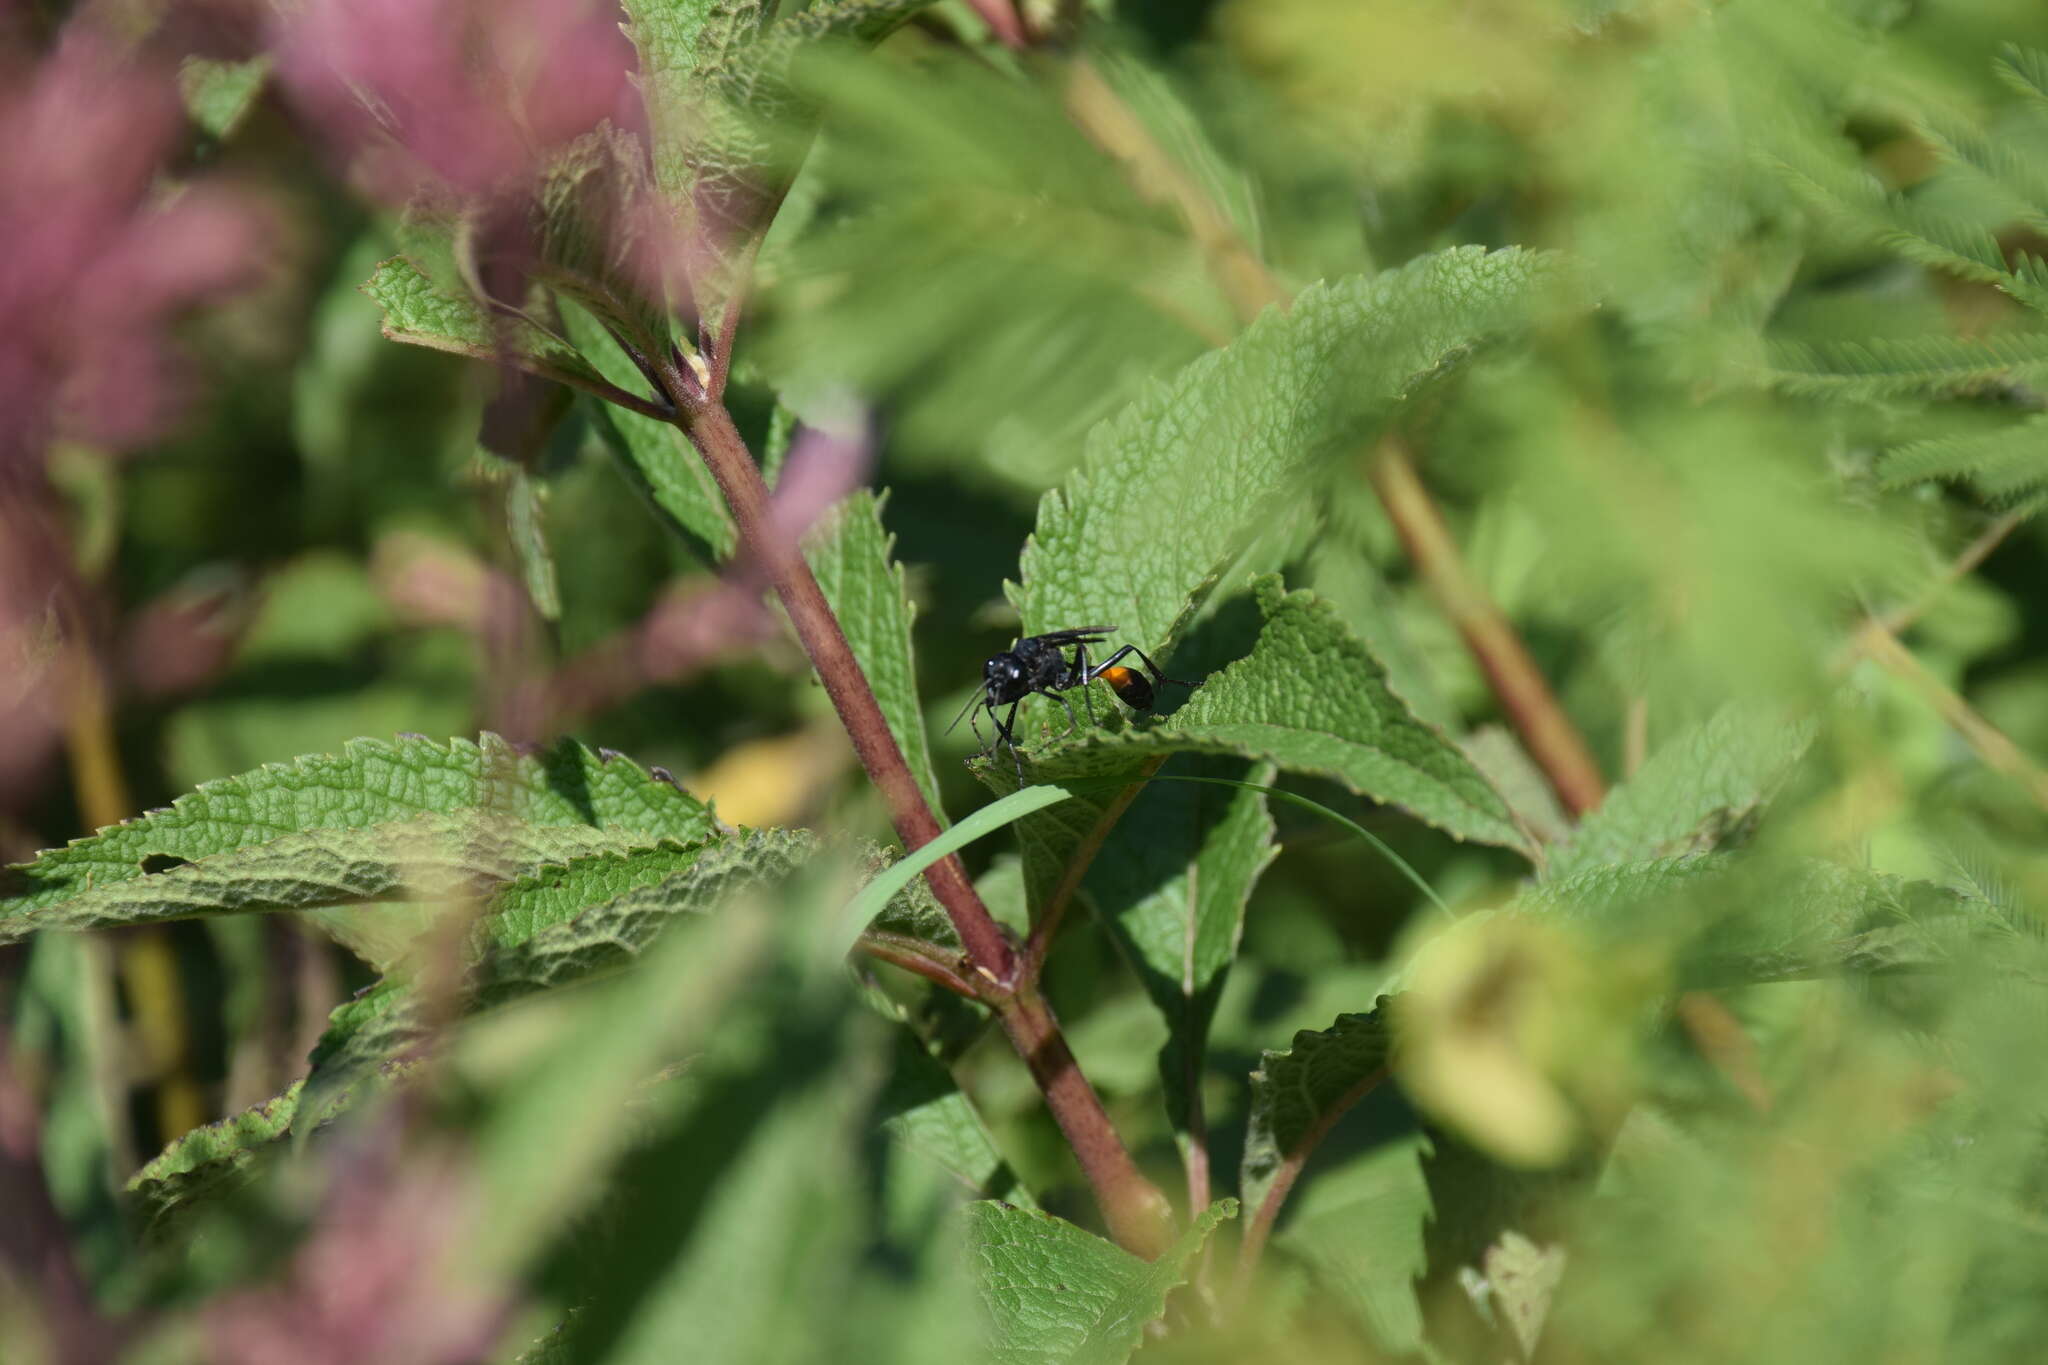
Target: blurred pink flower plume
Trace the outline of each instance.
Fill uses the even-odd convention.
[[[260,259],[262,220],[242,197],[210,186],[163,193],[156,178],[184,129],[173,73],[126,55],[91,29],[74,24],[39,63],[0,47],[0,277],[0,481],[35,483],[46,443],[58,435],[116,448],[148,438],[174,414],[177,372],[162,333],[176,312],[247,279]]]
[[[311,0],[283,23],[277,39],[281,75],[302,106],[348,152],[372,193],[399,203],[429,183],[469,196],[490,195],[520,182],[548,153],[609,119],[625,128],[640,123],[633,50],[620,30],[618,5],[610,0]]]

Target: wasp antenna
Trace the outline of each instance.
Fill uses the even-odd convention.
[[[978,691],[955,717],[942,734],[949,734],[979,705],[986,701],[986,688]]]

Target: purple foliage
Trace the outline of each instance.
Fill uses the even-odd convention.
[[[42,60],[0,50],[0,242],[0,402],[0,471],[38,465],[49,440],[61,436],[119,449],[157,433],[176,410],[178,367],[164,340],[165,328],[179,311],[248,280],[262,252],[262,221],[245,199],[209,186],[166,193],[157,177],[181,134],[184,122],[172,73],[128,55],[93,30],[74,24]]]
[[[403,203],[424,188],[441,187],[466,197],[488,197],[522,187],[549,153],[608,120],[628,128],[639,121],[633,51],[620,31],[616,4],[584,0],[311,0],[282,26],[277,41],[281,76],[300,104],[347,156],[367,189],[390,202]]]

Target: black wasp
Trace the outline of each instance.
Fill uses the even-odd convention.
[[[1099,663],[1089,663],[1088,646],[1102,644],[1117,627],[1092,625],[1021,638],[1007,651],[990,657],[985,664],[983,689],[948,727],[947,733],[985,707],[995,726],[999,742],[1010,748],[1021,787],[1024,779],[1013,726],[1023,698],[1035,693],[1054,697],[1068,711],[1070,735],[1077,723],[1069,701],[1062,693],[1081,687],[1091,723],[1095,720],[1088,684],[1100,678],[1134,711],[1149,711],[1156,702],[1155,684],[1171,683],[1192,688],[1200,683],[1165,677],[1147,655],[1132,645],[1124,645]],[[1119,663],[1134,654],[1151,677]],[[978,740],[982,739],[977,719],[969,719]],[[1006,703],[1010,709],[1007,717],[998,717],[996,711]],[[984,740],[982,754],[990,754],[994,746]],[[1071,659],[1061,652],[1072,645]]]

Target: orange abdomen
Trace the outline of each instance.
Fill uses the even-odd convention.
[[[1107,683],[1125,704],[1138,711],[1151,710],[1155,700],[1154,690],[1149,680],[1136,670],[1120,666],[1114,666],[1103,670],[1097,675]]]

